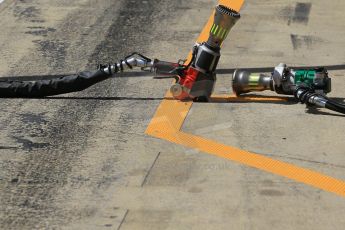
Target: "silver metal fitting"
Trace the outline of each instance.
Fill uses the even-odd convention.
[[[115,73],[119,70],[121,71],[131,69],[131,67],[138,67],[142,68],[153,67],[154,65],[154,60],[150,61],[148,61],[143,58],[137,57],[138,58],[133,57],[126,60],[124,60],[119,63],[115,63],[115,64],[110,66],[110,70],[109,71],[109,67],[104,68],[103,70],[104,72],[109,74],[111,73]]]
[[[296,89],[296,87],[294,81],[294,72],[291,72],[287,65],[283,63],[280,63],[279,65],[275,67],[272,75],[273,83],[274,90],[279,93],[288,94],[293,94],[293,93]]]
[[[325,108],[326,106],[327,100],[324,98],[317,96],[313,96],[309,99],[309,103],[317,105],[317,106]]]

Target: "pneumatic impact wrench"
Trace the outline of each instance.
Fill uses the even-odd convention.
[[[314,68],[296,69],[290,68],[286,65],[282,63],[275,67],[271,75],[268,75],[260,73],[253,73],[247,70],[241,69],[234,70],[232,87],[235,94],[238,95],[251,92],[269,90],[274,91],[279,94],[290,95],[294,95],[297,100],[302,103],[328,109],[345,114],[345,105],[330,99],[326,95],[331,92],[331,79],[328,74],[328,72],[324,67]]]
[[[207,41],[200,44],[196,44],[193,49],[192,59],[189,64],[185,65],[181,64],[172,72],[175,74],[176,83],[172,86],[170,90],[174,98],[180,100],[208,101],[213,91],[216,79],[216,75],[215,71],[217,67],[220,56],[221,45],[228,35],[230,31],[240,17],[240,14],[234,10],[226,7],[222,5],[218,5],[215,10],[214,22],[210,30],[209,36]]]

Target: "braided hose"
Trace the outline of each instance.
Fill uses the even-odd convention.
[[[0,98],[38,98],[80,91],[85,89],[93,85],[109,78],[112,75],[105,73],[101,70],[94,72],[81,72],[77,74],[58,78],[50,80],[24,81],[0,81]]]
[[[0,81],[0,98],[39,98],[56,95],[68,93],[81,91],[93,85],[112,77],[112,75],[117,73],[126,69],[131,69],[135,66],[144,68],[153,66],[154,61],[138,53],[134,53],[117,63],[105,66],[100,64],[98,71],[92,72],[86,71],[76,74],[57,78],[49,80],[23,81],[13,81],[9,79]]]

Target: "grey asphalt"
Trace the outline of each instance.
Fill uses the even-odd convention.
[[[172,80],[153,80],[152,76],[132,73],[121,78],[110,79],[82,92],[44,99],[0,99],[0,229],[256,229],[344,229],[345,198],[313,187],[145,135],[145,130],[170,85]],[[148,56],[172,61],[185,58],[217,2],[213,0],[170,1],[166,0],[132,0],[128,1],[97,0],[29,0],[21,1],[5,0],[0,6],[0,76],[5,77],[56,75],[94,69],[101,63],[115,62],[134,51],[141,52]],[[339,114],[325,110],[306,109],[304,105],[292,103],[222,103],[194,104],[183,126],[184,131],[207,137],[216,141],[317,171],[345,181],[344,133],[345,119]],[[324,65],[344,65],[345,28],[343,11],[345,3],[337,0],[304,2],[268,0],[247,0],[241,13],[242,17],[224,44],[215,93],[231,94],[231,69],[241,67],[263,67],[274,66],[282,62],[295,66]],[[330,70],[333,81],[333,91],[329,96],[345,101],[345,70]]]

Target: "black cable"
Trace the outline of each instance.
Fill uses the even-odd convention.
[[[14,81],[10,79],[6,80],[0,81],[0,98],[39,98],[56,95],[68,93],[81,91],[91,86],[107,79],[111,77],[112,75],[124,70],[123,64],[121,59],[120,63],[114,63],[114,68],[112,71],[111,65],[99,65],[98,70],[94,72],[90,72],[86,71],[78,73],[78,74],[60,77],[48,80],[24,81]],[[148,62],[152,60],[139,53],[133,53],[124,59],[124,61],[129,68],[133,67],[128,63],[128,59],[136,55],[142,58]],[[109,70],[106,73],[105,69]]]
[[[316,95],[313,91],[313,90],[307,87],[298,87],[294,93],[295,98],[301,103],[304,104],[309,104],[309,102],[308,102],[311,97]],[[299,94],[298,94],[301,90],[302,92]]]
[[[345,105],[343,104],[338,103],[330,100],[329,99],[326,103],[325,107],[328,109],[344,114],[345,114]]]
[[[345,104],[342,104],[334,101],[322,95],[315,93],[313,89],[304,87],[298,87],[294,94],[296,99],[302,103],[303,104],[311,105],[310,101],[309,101],[312,97],[316,96],[320,98],[322,98],[326,101],[325,106],[325,108],[330,109],[330,110],[344,114],[345,114]],[[297,93],[302,90],[299,94]]]
[[[49,80],[27,81],[0,81],[0,98],[40,98],[44,97],[68,93],[81,91],[91,86],[109,78],[111,75],[101,70],[94,72],[81,72],[77,74],[58,78]]]

